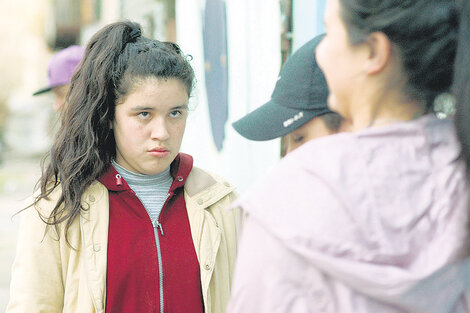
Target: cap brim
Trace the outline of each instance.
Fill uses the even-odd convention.
[[[45,87],[33,93],[33,96],[39,95],[50,91],[54,88],[57,87],[65,85],[67,83],[56,83],[58,84],[54,84],[47,87]]]
[[[234,128],[239,134],[248,139],[258,141],[262,141],[269,140],[284,136],[298,128],[313,118],[324,114],[330,111],[325,110],[302,110],[287,108],[279,105],[273,101],[271,101],[251,112],[244,117],[232,124]]]
[[[53,87],[47,87],[43,88],[33,93],[33,96],[39,95],[47,92],[51,91]]]

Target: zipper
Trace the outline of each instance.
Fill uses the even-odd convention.
[[[157,249],[157,253],[159,272],[159,279],[160,309],[160,313],[164,313],[164,303],[163,290],[164,292],[163,283],[163,264],[161,250],[160,242],[158,232],[155,235],[156,245]],[[153,227],[160,230],[161,237],[165,235],[164,234],[163,228],[159,220],[160,215],[159,215],[152,223]],[[161,211],[160,212],[161,215],[161,213],[167,204],[169,198],[171,197],[172,193],[168,192],[170,193],[167,193],[166,199]]]
[[[158,220],[157,218],[156,220],[152,222],[153,226],[153,227],[158,229],[159,227],[161,235],[164,236],[164,234],[162,226]]]
[[[164,313],[164,307],[163,286],[163,267],[161,251],[160,242],[159,237],[157,232],[155,235],[156,242],[159,273],[159,281],[160,309],[160,313]],[[152,223],[155,229],[156,228],[160,228],[160,230],[163,237],[163,229],[161,225],[158,221],[158,216],[157,219],[153,222]]]

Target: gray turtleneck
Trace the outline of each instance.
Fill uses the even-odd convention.
[[[147,175],[134,173],[122,167],[113,160],[112,164],[116,170],[124,179],[140,200],[147,211],[153,224],[157,220],[164,204],[167,198],[167,195],[173,181],[173,178],[170,173],[170,167],[169,167],[161,173],[154,175]]]

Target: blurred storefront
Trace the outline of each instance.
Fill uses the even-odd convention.
[[[176,37],[175,30],[175,23],[174,19],[175,15],[175,0],[81,0],[82,18],[81,42],[85,44],[96,30],[107,24],[117,20],[128,19],[140,23],[143,28],[145,36],[162,40],[168,40],[175,41]]]
[[[49,57],[50,53],[45,40],[45,25],[48,19],[47,11],[51,4],[46,0],[29,1],[25,0],[17,0],[15,1],[1,1],[0,26],[2,30],[0,37],[1,42],[0,53],[2,60],[0,64],[0,83],[2,87],[0,91],[0,153],[3,159],[7,152],[13,151],[16,156],[27,156],[36,155],[43,152],[45,144],[44,140],[47,136],[47,111],[49,107],[42,98],[33,102],[31,93],[41,85],[46,74],[43,65]]]
[[[192,154],[197,164],[221,174],[238,186],[241,192],[245,191],[273,166],[280,159],[280,140],[261,142],[248,141],[236,133],[231,126],[232,123],[269,100],[282,64],[289,55],[304,43],[323,31],[323,11],[326,0],[313,1],[309,0],[225,0],[226,54],[220,54],[220,63],[226,64],[228,76],[227,93],[228,110],[226,115],[223,108],[219,108],[219,114],[224,123],[223,129],[219,124],[214,125],[211,116],[214,111],[210,106],[211,97],[210,92],[218,93],[222,100],[223,93],[219,90],[225,87],[221,79],[218,87],[210,87],[206,80],[211,78],[207,74],[214,66],[214,60],[206,60],[204,48],[208,46],[223,51],[218,45],[224,44],[222,39],[210,45],[206,44],[206,34],[203,30],[207,19],[204,15],[207,10],[206,6],[215,0],[176,0],[176,10],[177,40],[184,50],[194,56],[193,64],[197,75],[198,87],[192,100],[198,108],[188,120],[187,130],[183,144],[183,150]],[[220,106],[224,101],[217,101]]]
[[[20,74],[12,71],[12,77],[17,76],[15,86],[5,97],[4,106],[0,105],[0,123],[3,127],[3,145],[13,153],[39,155],[47,151],[51,139],[50,122],[55,113],[50,109],[51,100],[50,96],[31,97],[32,91],[47,82],[46,66],[48,60],[54,51],[72,44],[85,44],[96,31],[105,25],[116,20],[127,19],[139,22],[143,27],[145,35],[152,38],[177,42],[185,52],[193,57],[192,64],[196,72],[197,82],[191,102],[193,110],[190,115],[182,150],[194,156],[196,165],[207,168],[226,177],[243,190],[279,160],[280,154],[280,141],[252,142],[241,137],[231,128],[231,123],[269,100],[281,66],[287,57],[306,41],[322,31],[322,16],[326,0],[84,0],[35,0],[35,15],[31,22],[36,26],[34,40],[28,41],[30,46],[21,63],[25,65]],[[7,119],[2,110],[10,112]],[[17,0],[20,2],[31,3],[26,0]]]
[[[0,267],[0,312],[5,309],[8,298],[9,272],[14,253],[14,227],[10,219],[13,212],[22,207],[18,197],[29,195],[39,174],[39,157],[49,150],[53,131],[53,124],[57,117],[52,108],[53,99],[50,93],[33,98],[32,93],[47,84],[47,64],[54,51],[72,44],[85,44],[95,32],[106,24],[122,19],[135,20],[143,26],[145,35],[157,39],[177,42],[185,53],[192,55],[192,63],[197,77],[196,86],[191,101],[191,109],[182,150],[194,156],[195,164],[225,177],[243,193],[280,158],[280,141],[254,142],[245,139],[232,130],[231,123],[269,100],[282,64],[288,56],[303,43],[321,31],[321,16],[325,0],[71,0],[12,0],[0,2],[0,39],[2,43],[0,47],[0,86],[0,160],[2,153],[6,160],[0,167],[0,207],[4,210],[0,216],[0,232],[5,240],[0,243],[1,258]],[[213,33],[208,25],[214,25]],[[222,77],[219,82],[210,81]],[[214,68],[218,72],[212,76]]]

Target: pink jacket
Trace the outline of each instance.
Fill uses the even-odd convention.
[[[451,313],[470,312],[470,259],[461,256],[469,212],[466,182],[463,163],[459,159],[460,148],[455,135],[452,121],[439,119],[429,115],[414,121],[401,123],[385,127],[367,129],[356,133],[339,134],[309,142],[284,158],[274,170],[236,203],[246,211],[247,215],[240,241],[231,299],[228,312],[259,313],[291,312],[330,313]]]

